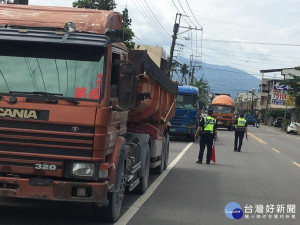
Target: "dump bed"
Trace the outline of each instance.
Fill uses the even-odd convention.
[[[138,106],[129,112],[129,122],[140,122],[157,123],[159,124],[168,122],[175,114],[175,101],[178,90],[178,84],[170,79],[151,59],[148,55],[146,51],[140,50],[133,50],[129,52],[129,60],[139,66],[136,71],[138,75],[138,87],[139,99]]]

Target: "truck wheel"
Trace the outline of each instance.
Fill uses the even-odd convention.
[[[143,176],[140,177],[140,182],[138,186],[136,188],[136,193],[140,194],[144,194],[148,188],[149,175],[150,169],[150,153],[149,146],[148,144],[147,149],[146,158],[145,163]]]
[[[122,161],[118,166],[118,170],[116,176],[115,190],[113,192],[109,192],[108,194],[108,198],[109,202],[108,206],[100,207],[95,204],[93,208],[95,216],[100,216],[101,220],[105,221],[106,222],[116,222],[118,219],[120,215],[121,210],[122,202],[125,196],[126,184],[126,173],[125,162],[127,161],[122,160]]]
[[[164,170],[166,170],[168,166],[169,156],[169,134],[167,134],[166,137],[166,144],[165,155]]]

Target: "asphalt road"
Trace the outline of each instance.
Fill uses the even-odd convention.
[[[207,225],[246,224],[285,224],[300,224],[300,183],[300,136],[294,135],[288,135],[274,127],[261,126],[261,128],[249,127],[248,142],[245,138],[241,153],[233,151],[234,132],[219,130],[218,139],[216,143],[216,158],[217,162],[210,165],[196,163],[199,147],[199,143],[190,143],[183,139],[173,138],[170,144],[170,167],[160,176],[154,175],[150,177],[151,185],[146,194],[142,196],[131,194],[126,196],[123,205],[122,216],[117,224],[140,225],[177,225],[190,224],[194,225],[201,224]],[[16,200],[0,198],[0,224],[65,224],[104,224],[91,218],[91,207],[87,204],[61,203],[44,201]],[[228,218],[225,214],[225,206],[233,201],[239,204],[243,212],[243,217],[238,220]],[[271,213],[272,205],[274,209]]]
[[[272,127],[261,126],[261,128],[249,127],[248,141],[244,140],[242,152],[233,152],[233,132],[219,130],[219,139],[216,143],[216,163],[209,165],[204,164],[200,165],[195,163],[199,148],[198,144],[193,144],[179,162],[174,166],[165,179],[149,199],[141,207],[128,223],[129,225],[148,224],[164,225],[201,224],[207,225],[242,224],[300,224],[300,214],[296,211],[300,204],[300,137],[295,135],[288,135],[276,128]],[[244,212],[244,217],[238,220],[233,220],[226,217],[225,212],[225,206],[231,202],[238,202]],[[173,141],[170,150],[176,151],[182,142]],[[291,213],[286,213],[288,207],[290,212],[295,205],[295,213]],[[251,213],[250,206],[254,207]],[[247,210],[248,219],[245,218]],[[274,212],[270,213],[273,206]],[[294,214],[295,219],[291,218]],[[268,213],[265,212],[268,207]],[[279,210],[277,214],[277,206]]]

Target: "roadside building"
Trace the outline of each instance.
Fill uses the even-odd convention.
[[[281,79],[275,79],[271,80],[267,79],[262,79],[261,90],[261,105],[266,105],[265,109],[284,109],[291,112],[291,121],[295,121],[299,116],[299,112],[296,110],[295,103],[291,97],[288,93],[288,86],[282,84],[281,82],[284,80],[293,78],[292,74],[300,77],[300,72],[294,68],[284,68],[282,69],[277,69],[263,70],[259,71],[264,75],[266,73],[280,72],[282,76]],[[274,118],[268,118],[268,124],[272,123]],[[262,107],[262,111],[263,109],[265,107]]]
[[[134,47],[136,48],[134,49],[143,50],[147,50],[147,52],[150,57],[155,64],[160,68],[164,68],[164,67],[166,63],[166,52],[163,48],[158,46],[153,46],[139,45]]]

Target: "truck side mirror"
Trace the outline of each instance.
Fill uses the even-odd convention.
[[[133,75],[135,71],[134,70],[134,64],[130,63],[123,63],[121,66],[121,73],[124,75]]]
[[[127,109],[135,107],[137,102],[137,80],[136,76],[128,75],[123,75],[120,80],[119,93],[120,99],[119,103],[121,108],[123,108]]]

